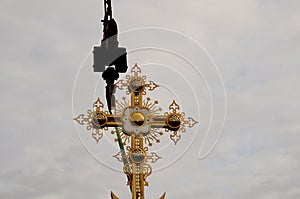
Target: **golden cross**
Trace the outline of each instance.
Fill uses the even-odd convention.
[[[153,101],[149,98],[143,99],[147,91],[153,91],[159,86],[152,81],[147,81],[145,76],[141,76],[141,69],[136,64],[131,70],[131,75],[127,75],[125,80],[120,80],[114,85],[121,90],[126,90],[126,94],[130,96],[130,101],[123,97],[121,101],[116,101],[115,114],[110,114],[106,111],[102,110],[104,106],[99,98],[93,103],[93,110],[88,110],[87,115],[81,114],[73,119],[81,125],[87,124],[87,129],[93,131],[92,136],[97,142],[103,137],[103,133],[99,130],[108,130],[108,127],[115,127],[115,131],[112,131],[113,135],[116,131],[119,133],[124,145],[131,143],[131,146],[127,146],[127,153],[121,151],[113,157],[124,162],[123,170],[128,178],[128,184],[132,189],[132,199],[145,199],[144,186],[148,186],[147,178],[152,172],[152,167],[147,163],[154,163],[161,158],[154,152],[148,152],[148,147],[143,145],[152,146],[153,142],[160,142],[158,136],[164,135],[160,129],[165,129],[166,132],[171,132],[170,139],[176,144],[181,138],[180,132],[186,132],[186,127],[192,128],[198,122],[190,117],[186,118],[184,112],[180,112],[180,106],[174,100],[169,106],[169,112],[161,114],[162,109],[157,107],[158,101]],[[111,195],[112,199],[118,199],[113,193]],[[160,199],[166,198],[164,194]]]

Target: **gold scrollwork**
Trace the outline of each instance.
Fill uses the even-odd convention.
[[[103,126],[105,125],[107,121],[107,117],[108,113],[107,111],[101,111],[101,110],[104,106],[100,99],[98,97],[97,99],[93,104],[93,109],[95,110],[88,110],[86,115],[82,114],[81,114],[74,118],[73,119],[81,125],[85,125],[87,126],[87,130],[91,130],[93,131],[92,136],[95,140],[98,143],[103,136],[103,133],[99,129],[108,130],[108,128]]]
[[[141,92],[144,96],[146,93],[146,91],[144,90],[152,91],[159,87],[154,81],[146,81],[146,76],[141,75],[142,70],[141,69],[136,63],[132,68],[131,71],[131,75],[126,75],[126,80],[120,80],[117,82],[115,84],[118,89],[122,90],[126,89],[126,94],[129,94],[133,92]]]
[[[171,104],[169,106],[169,110],[170,112],[165,113],[167,120],[166,122],[168,127],[166,130],[165,128],[166,132],[167,132],[171,130],[172,132],[170,135],[170,139],[174,142],[175,146],[181,138],[180,132],[186,132],[186,128],[192,128],[195,124],[199,123],[196,120],[191,117],[185,118],[185,113],[183,112],[179,112],[180,110],[180,106],[173,100]]]

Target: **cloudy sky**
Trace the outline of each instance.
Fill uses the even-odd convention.
[[[161,84],[161,91],[153,92],[153,98],[159,99],[164,109],[173,98],[179,100],[186,114],[199,120],[199,125],[183,135],[183,140],[175,146],[169,142],[168,135],[163,138],[160,148],[155,148],[163,158],[152,168],[158,170],[149,177],[150,188],[146,188],[146,198],[157,198],[167,191],[167,198],[246,199],[294,199],[300,197],[300,147],[299,142],[300,118],[299,69],[300,35],[299,14],[300,2],[296,0],[191,0],[181,1],[163,0],[114,0],[114,15],[120,28],[120,44],[130,51],[128,61],[130,67],[136,62],[143,66],[148,77]],[[111,157],[118,152],[116,146],[112,141],[114,137],[108,133],[97,145],[85,129],[73,123],[72,116],[87,111],[96,96],[103,96],[103,83],[91,69],[91,48],[100,41],[102,28],[99,22],[103,15],[103,1],[37,0],[20,1],[14,0],[1,0],[0,9],[1,41],[0,106],[1,111],[0,168],[0,199],[81,199],[108,198],[111,189],[121,198],[130,198],[125,176],[120,171],[123,166]],[[218,70],[224,82],[227,96],[226,123],[221,137],[213,151],[207,156],[220,131],[225,113],[225,96]]]

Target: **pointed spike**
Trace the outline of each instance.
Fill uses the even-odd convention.
[[[111,193],[111,199],[119,199],[112,191]],[[163,199],[163,198],[162,197],[162,199]]]
[[[166,192],[159,198],[160,199],[165,199]]]

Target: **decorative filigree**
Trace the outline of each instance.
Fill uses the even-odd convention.
[[[173,101],[169,106],[169,110],[170,112],[165,113],[167,120],[168,129],[166,129],[166,132],[170,130],[172,131],[172,134],[170,134],[170,139],[174,142],[175,146],[177,143],[181,138],[180,132],[186,132],[186,129],[187,127],[192,128],[195,124],[199,123],[196,120],[191,117],[185,118],[185,113],[183,112],[179,112],[180,108],[180,107],[173,99]]]
[[[121,151],[116,154],[116,155],[112,156],[120,162],[123,162],[124,157],[125,158],[130,160],[130,163],[146,163],[144,162],[156,163],[159,159],[163,158],[160,156],[156,154],[158,153],[152,152],[148,154],[147,155],[148,148],[146,147],[143,149],[141,149],[137,148],[133,150],[132,148],[128,146],[127,148],[128,152],[123,154],[122,153]],[[138,159],[140,160],[135,160]],[[134,156],[136,157],[133,157]],[[135,158],[137,159],[134,159]]]
[[[141,75],[142,70],[141,69],[136,63],[133,68],[132,66],[131,73],[131,75],[126,75],[126,80],[119,80],[119,81],[115,83],[116,87],[121,90],[125,90],[126,88],[126,94],[128,94],[128,95],[133,92],[140,92],[144,95],[146,94],[146,90],[151,91],[155,90],[158,86],[159,87],[155,82],[151,81],[146,82],[146,76]]]
[[[159,87],[155,82],[151,81],[148,81],[150,82],[146,84],[146,87],[151,91],[155,90],[158,86]]]
[[[126,183],[129,185],[133,184],[132,183],[133,174],[142,174],[143,178],[144,186],[149,186],[147,179],[152,173],[152,168],[149,164],[145,163],[139,165],[135,167],[133,167],[133,165],[129,163],[128,163],[123,166],[123,171],[128,177],[129,181]],[[134,177],[139,178],[140,178],[140,175],[137,175]],[[140,185],[138,181],[136,182],[139,186]]]
[[[153,144],[153,142],[160,143],[160,139],[159,141],[158,136],[162,136],[163,135],[162,131],[157,128],[152,128],[149,134],[144,137],[145,144],[149,145],[147,146],[152,146]]]
[[[149,159],[152,163],[155,163],[158,159],[162,158],[153,152],[149,155],[146,155],[148,149],[147,148],[141,149],[140,147],[134,148],[132,148],[128,146],[127,149],[128,151],[126,155],[126,157],[130,161],[126,163],[123,167],[123,172],[128,176],[129,182],[128,180],[128,185],[132,185],[133,181],[130,179],[135,178],[136,178],[136,182],[139,187],[139,183],[144,182],[144,186],[148,186],[148,182],[146,180],[148,176],[152,173],[152,169],[150,165],[146,163]],[[124,158],[121,152],[119,152],[114,156],[118,161],[122,161]],[[144,180],[140,182],[140,177]],[[133,174],[137,174],[138,175],[133,175]],[[141,176],[139,175],[142,174]]]
[[[117,159],[119,162],[123,162],[122,152],[121,151],[119,152],[115,155],[113,157]]]
[[[93,134],[92,132],[92,137],[96,140],[97,144],[102,137],[103,137],[103,133],[98,129],[97,128]]]
[[[185,118],[183,116],[183,122],[180,129],[179,128],[180,132],[184,132],[182,133],[186,132],[186,128],[189,127],[187,128],[192,128],[194,125],[198,123],[196,120],[191,117]]]
[[[125,134],[122,130],[118,130],[120,133],[120,135],[123,145],[125,145],[129,144],[131,139],[130,140],[131,136]],[[113,130],[112,129],[111,134],[115,134],[116,132],[117,131]],[[118,138],[115,138],[114,141],[117,142],[119,141]]]
[[[141,68],[137,66],[139,65],[135,64],[134,67],[132,67],[131,71],[132,75],[136,77],[140,76],[141,72]]]
[[[172,135],[171,133],[170,136],[171,140],[175,143],[175,146],[180,139],[181,139],[181,135],[178,134],[178,131],[173,131]]]
[[[185,124],[190,128],[191,128],[196,124],[198,123],[196,120],[191,117],[188,117],[188,118],[184,120],[184,124]]]
[[[89,110],[87,111],[87,115],[81,114],[75,118],[72,119],[76,121],[81,125],[85,125],[86,123],[87,127],[87,130],[92,130],[93,128],[91,121],[93,117],[93,111]]]
[[[147,180],[148,176],[150,176],[152,172],[152,167],[148,164],[144,164],[142,165],[141,166],[141,173],[143,174],[144,180],[144,184],[145,186],[149,186],[149,184]]]
[[[103,134],[100,130],[100,129],[107,130],[109,129],[106,127],[102,127],[102,125],[106,122],[106,118],[108,113],[107,111],[101,111],[101,110],[104,106],[100,99],[98,97],[97,99],[93,104],[93,112],[92,110],[88,110],[87,113],[87,115],[81,114],[74,118],[72,119],[76,121],[81,125],[85,125],[87,126],[87,130],[91,130],[93,131],[92,136],[95,140],[98,143],[103,136]]]
[[[132,180],[133,168],[131,164],[128,163],[123,166],[123,171],[128,177],[127,185],[131,185]]]
[[[80,115],[73,119],[73,120],[77,121],[80,125],[84,125],[85,123],[89,123],[89,119],[91,119],[89,117],[85,117],[85,115],[84,114],[80,114]]]
[[[162,110],[163,109],[158,106],[158,102],[157,100],[153,101],[152,101],[150,97],[148,97],[144,100],[143,101],[143,107],[147,107],[149,109],[152,116],[157,116],[161,114]]]
[[[130,102],[129,101],[126,97],[122,97],[122,100],[121,101],[117,100],[116,101],[116,115],[123,115],[123,111],[128,107],[130,106]]]
[[[121,90],[122,90],[127,87],[127,81],[121,80],[119,80],[119,81],[115,83],[116,88],[120,89]]]
[[[147,156],[147,160],[150,160],[152,164],[153,163],[156,163],[158,160],[162,158],[163,157],[161,157],[154,152],[151,152],[150,155]]]
[[[93,103],[93,106],[95,110],[99,110],[104,107],[104,105],[98,96],[97,100]]]
[[[175,101],[174,99],[173,101],[169,106],[169,110],[173,113],[177,113],[175,112],[179,111],[180,107]]]

